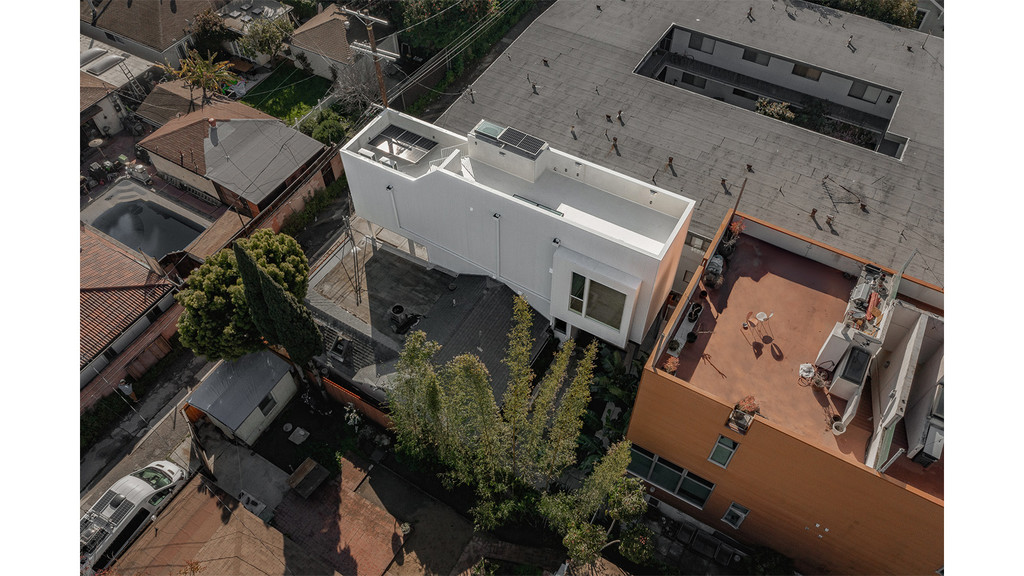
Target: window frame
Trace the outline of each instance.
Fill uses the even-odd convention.
[[[275,399],[271,390],[258,405],[258,408],[265,417],[269,416],[277,405],[278,404],[276,398]],[[265,405],[269,405],[269,407],[265,409],[264,408]]]
[[[792,74],[806,78],[818,82],[823,71],[821,70],[807,65],[796,63],[794,63]]]
[[[687,72],[682,72],[680,80],[682,83],[693,86],[700,89],[706,89],[707,79]]]
[[[743,60],[755,63],[764,66],[768,66],[771,59],[771,55],[763,52],[747,48],[744,48],[744,52],[742,56]],[[764,62],[761,61],[761,57],[764,57]]]
[[[750,510],[745,507],[734,502],[733,501],[721,519],[725,523],[734,529],[739,529],[746,517],[750,514]],[[738,520],[734,523],[728,520],[730,514],[734,514],[738,516]]]
[[[621,331],[622,320],[627,310],[627,305],[629,298],[628,294],[603,282],[598,281],[575,271],[571,271],[567,308],[570,312],[609,328],[617,332]],[[591,287],[593,282],[606,290],[622,296],[622,304],[618,314],[618,325],[611,325],[588,313],[592,305],[591,298],[592,294]],[[573,285],[576,277],[583,278],[583,290],[581,296],[576,296],[573,292]],[[579,309],[573,308],[574,303],[578,305]]]
[[[719,435],[718,439],[715,444],[708,458],[708,461],[720,466],[724,469],[728,467],[738,448],[740,443],[724,435]],[[727,451],[727,456],[724,463],[714,459],[716,453],[721,449]],[[732,447],[722,444],[723,440],[730,442],[734,445]]]
[[[686,244],[690,247],[702,251],[706,251],[712,240],[710,239],[692,232],[687,232]],[[695,241],[699,241],[701,245],[695,245]]]
[[[876,104],[881,95],[881,88],[859,80],[853,80],[848,96],[869,103]],[[876,91],[873,99],[868,96],[869,91],[873,89]]]
[[[701,510],[706,506],[711,497],[716,486],[714,482],[696,474],[684,467],[674,463],[640,447],[633,445],[630,449],[651,460],[651,464],[645,476],[626,468],[630,473],[644,480],[650,484]],[[655,468],[660,463],[665,468],[672,471],[680,470],[680,477],[673,488],[668,487],[651,479]],[[681,491],[687,483],[695,484],[701,486],[707,490],[707,494],[701,503],[699,499],[690,493]]]

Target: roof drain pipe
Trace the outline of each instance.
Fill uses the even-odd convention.
[[[500,278],[500,222],[501,214],[496,212],[493,215],[495,223],[496,241],[496,256],[494,278],[496,280]]]

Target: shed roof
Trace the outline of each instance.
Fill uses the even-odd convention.
[[[852,254],[878,258],[883,265],[899,269],[915,249],[919,250],[906,273],[941,286],[943,281],[944,198],[943,39],[932,37],[923,49],[924,34],[795,0],[755,8],[753,23],[745,17],[751,3],[734,0],[607,2],[598,11],[592,2],[570,0],[554,3],[473,83],[474,99],[460,98],[435,122],[446,129],[468,134],[481,118],[512,126],[548,142],[553,147],[605,165],[623,173],[675,191],[698,202],[689,231],[711,238],[726,212],[736,204],[742,182],[747,181],[738,209]],[[633,73],[673,24],[902,91],[889,131],[910,139],[902,161]],[[606,122],[606,114],[614,115],[622,109],[623,124]],[[608,138],[617,137],[618,153],[610,153]],[[824,221],[834,214],[834,232]],[[857,50],[846,47],[852,33]],[[526,74],[538,87],[534,95]],[[673,156],[673,170],[664,169]]]
[[[289,364],[267,349],[248,355],[232,362],[222,361],[201,381],[189,398],[188,403],[216,419],[232,430],[237,429],[289,370]]]

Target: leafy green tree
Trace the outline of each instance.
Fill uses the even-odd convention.
[[[240,47],[244,55],[254,58],[260,55],[266,55],[275,56],[281,48],[285,39],[294,31],[294,26],[288,18],[278,18],[273,20],[266,18],[257,18],[249,22],[239,43]]]
[[[243,282],[246,296],[255,326],[268,343],[282,345],[293,362],[299,366],[306,366],[314,356],[323,351],[323,338],[311,314],[307,308],[273,279],[253,261],[248,252],[240,243],[236,242],[233,249]]]
[[[441,402],[440,376],[431,359],[442,347],[435,342],[427,340],[425,332],[415,331],[408,335],[397,365],[396,374],[390,378],[390,386],[387,392],[387,403],[393,430],[396,435],[396,447],[402,452],[418,458],[423,458],[435,452],[442,437]]]
[[[174,297],[185,309],[178,322],[178,330],[182,344],[211,360],[222,359],[233,360],[263,347],[263,338],[254,323],[234,252],[230,249],[224,249],[209,258],[198,268],[191,273],[184,288]],[[276,234],[269,230],[262,229],[254,232],[250,238],[239,241],[260,268],[298,300],[304,299],[308,286],[308,262],[298,243],[291,236]]]
[[[898,26],[913,28],[915,22],[917,7],[917,0],[808,0],[813,3],[856,14]]]
[[[511,471],[514,476],[519,473],[523,465],[525,445],[538,443],[526,437],[531,429],[528,425],[531,406],[531,396],[534,374],[530,366],[530,358],[533,342],[531,335],[532,315],[528,303],[522,298],[515,298],[513,308],[513,326],[509,333],[509,342],[504,363],[509,369],[508,385],[503,398],[502,411],[508,427]]]
[[[546,432],[540,459],[542,474],[549,481],[556,479],[567,467],[576,463],[576,449],[585,414],[590,400],[590,388],[593,378],[595,357],[597,353],[597,343],[593,340],[585,350],[583,357],[578,363],[576,373],[557,410],[553,422]]]
[[[601,526],[587,522],[574,522],[568,528],[563,539],[563,544],[567,550],[571,564],[577,566],[586,566],[592,564],[598,560],[606,541],[606,535],[604,530]]]
[[[292,15],[300,21],[305,20],[315,15],[317,8],[315,0],[281,0],[283,4],[286,4],[293,7]]]
[[[226,61],[216,61],[217,53],[210,53],[207,58],[202,58],[197,50],[190,49],[186,58],[180,60],[179,68],[175,69],[167,64],[159,65],[163,70],[176,78],[183,80],[190,88],[190,94],[195,89],[200,89],[202,93],[201,105],[209,103],[211,94],[220,93],[224,87],[237,82],[238,77],[229,70],[231,64]]]
[[[497,8],[498,0],[403,0],[401,4],[401,23],[403,28],[407,28],[402,37],[413,47],[432,54],[449,44],[478,21]]]
[[[212,8],[208,8],[196,14],[189,27],[189,31],[195,48],[200,55],[210,56],[222,50],[222,44],[233,37],[233,33],[224,25],[222,17],[215,13]]]
[[[627,559],[639,565],[644,565],[652,560],[654,549],[654,535],[653,531],[641,522],[636,522],[621,531],[620,536],[619,552]]]

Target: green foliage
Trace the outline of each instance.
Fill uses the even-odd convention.
[[[546,434],[541,456],[543,476],[549,481],[555,479],[569,466],[575,463],[577,442],[583,425],[583,418],[590,400],[590,386],[593,379],[594,365],[597,349],[597,342],[592,342],[585,350],[584,355],[578,364],[576,373],[556,412],[554,420]],[[563,345],[563,350],[568,347],[572,340]],[[557,356],[554,366],[560,367]],[[573,352],[571,347],[568,354]]]
[[[282,3],[293,7],[292,15],[300,21],[305,20],[313,16],[317,13],[316,0],[280,0]]]
[[[233,33],[225,26],[221,17],[214,12],[212,8],[208,8],[196,14],[194,19],[190,25],[189,29],[195,49],[200,54],[208,57],[223,50],[222,44],[233,37]]]
[[[311,75],[297,68],[289,61],[283,61],[271,74],[245,96],[241,101],[270,115],[283,119],[290,124],[310,111],[326,93],[330,86],[330,80]]]
[[[330,109],[325,109],[316,114],[309,115],[299,126],[300,131],[327,145],[344,141],[350,123],[336,112]]]
[[[538,503],[533,488],[540,479],[548,483],[559,476],[574,456],[573,451],[581,425],[579,421],[586,406],[595,347],[584,358],[555,418],[551,418],[553,399],[558,396],[573,349],[571,341],[565,345],[540,385],[537,401],[531,404],[530,384],[534,377],[528,363],[533,343],[530,337],[531,313],[527,303],[519,297],[514,306],[515,319],[505,360],[511,380],[500,411],[494,398],[487,369],[475,356],[462,355],[440,368],[431,361],[439,347],[418,331],[407,338],[388,397],[399,450],[420,458],[435,457],[445,470],[442,476],[449,485],[464,484],[474,487],[478,500],[472,510],[476,527],[482,529],[494,528],[512,517],[535,515]]]
[[[224,87],[238,82],[238,77],[228,69],[232,66],[226,61],[216,61],[217,53],[211,53],[204,59],[196,49],[190,49],[186,58],[180,60],[178,70],[166,64],[158,66],[165,72],[183,81],[193,89],[202,89],[202,104],[208,103],[211,94],[220,93]]]
[[[766,98],[759,98],[756,103],[755,111],[760,114],[773,118],[789,122],[792,122],[795,118],[795,113],[790,110],[788,103],[772,101]]]
[[[273,19],[262,18],[255,18],[247,24],[243,37],[238,42],[241,51],[247,56],[254,58],[260,55],[268,55],[273,56],[277,54],[286,38],[290,35],[295,28],[288,17]]]
[[[647,504],[644,498],[645,492],[644,485],[639,479],[628,477],[615,482],[609,491],[607,497],[606,514],[614,520],[627,521],[641,516],[646,512]]]
[[[449,44],[490,12],[497,8],[497,0],[402,0],[401,5],[401,28],[413,27],[405,32],[403,38],[414,48],[432,54]]]
[[[224,249],[209,258],[198,268],[191,273],[184,289],[174,297],[186,309],[178,321],[178,331],[182,344],[211,360],[222,359],[233,360],[263,347],[263,341],[253,322],[235,255],[230,249]],[[255,231],[250,238],[239,241],[261,269],[298,299],[304,298],[308,287],[308,263],[298,243],[289,236],[263,229]]]
[[[308,309],[265,272],[257,266],[240,242],[235,242],[234,251],[240,274],[243,280],[245,294],[256,328],[267,342],[284,346],[291,360],[300,366],[306,366],[313,357],[323,351],[323,338]]]
[[[348,191],[347,181],[344,174],[326,187],[315,191],[312,196],[306,199],[303,209],[288,216],[281,225],[281,233],[294,236],[300,232],[308,225],[313,222],[315,217],[326,209],[331,203],[345,195]]]
[[[570,562],[575,566],[586,566],[594,563],[599,559],[600,553],[606,542],[606,533],[602,527],[588,522],[572,523],[565,534],[562,542],[567,550]]]
[[[917,8],[917,0],[807,0],[812,3],[863,16],[887,23],[910,28],[914,27]]]
[[[631,525],[622,529],[620,535],[619,551],[624,558],[639,565],[646,565],[653,559],[655,534],[643,522],[636,522]]]

